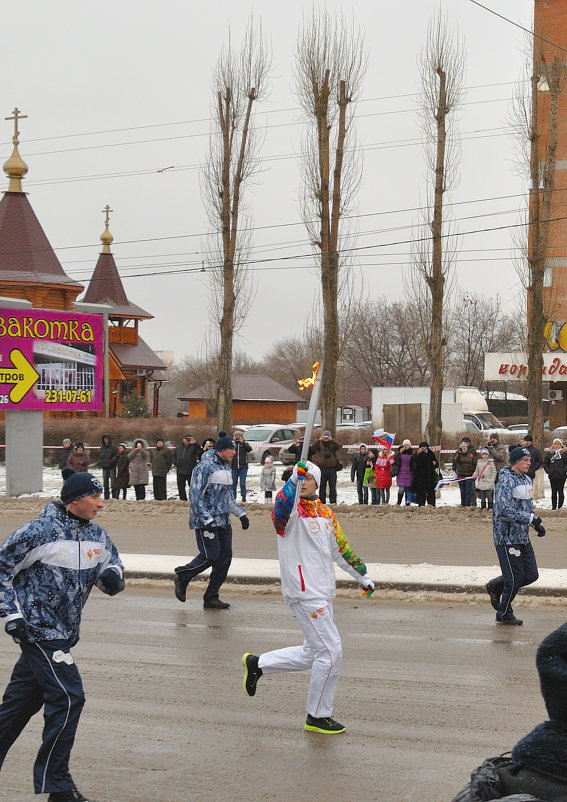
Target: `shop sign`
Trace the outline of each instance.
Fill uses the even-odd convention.
[[[526,353],[489,353],[485,355],[485,364],[484,377],[485,381],[526,381],[528,372],[528,357]],[[542,376],[544,381],[567,381],[567,354],[561,355],[545,352],[543,356],[543,363]]]
[[[103,406],[103,316],[49,310],[0,308],[0,411],[11,410],[75,411],[100,410]]]

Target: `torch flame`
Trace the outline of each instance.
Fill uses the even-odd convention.
[[[317,376],[320,364],[320,362],[318,361],[313,364],[313,371],[311,376],[305,379],[298,380],[299,389],[302,391],[309,387],[314,386]]]

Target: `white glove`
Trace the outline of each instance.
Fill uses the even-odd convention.
[[[373,591],[375,588],[374,584],[372,580],[368,574],[367,574],[362,577],[361,584],[362,587]]]

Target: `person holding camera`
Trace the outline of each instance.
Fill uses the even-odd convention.
[[[519,626],[523,624],[522,620],[515,617],[512,607],[512,603],[520,588],[531,584],[537,580],[539,575],[534,551],[529,536],[529,528],[533,526],[539,538],[547,534],[540,517],[533,512],[533,485],[529,474],[532,456],[527,448],[519,446],[510,450],[510,465],[502,470],[495,488],[493,515],[493,534],[495,547],[501,569],[502,575],[489,581],[486,586],[492,606],[496,611],[496,623]]]
[[[296,439],[293,444],[286,449],[286,452],[294,455],[294,465],[300,460],[304,442],[304,435],[299,435]],[[309,445],[306,459],[311,459],[313,455],[313,447]]]
[[[493,461],[497,472],[496,481],[498,481],[498,476],[501,470],[507,465],[508,459],[508,449],[505,444],[501,443],[499,437],[496,433],[490,434],[490,436],[488,441],[485,446],[488,451],[490,457]]]
[[[324,430],[323,434],[313,446],[313,462],[321,469],[321,479],[319,491],[319,496],[323,504],[326,504],[327,490],[327,486],[329,493],[329,503],[334,505],[337,501],[337,493],[336,489],[337,481],[337,471],[342,468],[338,455],[342,448],[341,444],[333,438],[330,430]]]
[[[246,481],[248,470],[248,453],[252,451],[252,446],[246,442],[241,432],[236,432],[233,438],[235,446],[235,453],[232,459],[231,465],[232,475],[232,487],[235,499],[238,484],[240,483],[241,502],[246,502],[247,490]]]
[[[567,449],[560,438],[555,438],[550,449],[545,457],[543,466],[545,471],[549,477],[551,489],[552,509],[559,509],[563,507],[564,501],[564,488],[567,475]]]

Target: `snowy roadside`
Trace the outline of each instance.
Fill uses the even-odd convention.
[[[62,482],[61,473],[58,468],[45,467],[43,473],[43,492],[21,496],[23,497],[51,498],[58,497]],[[337,482],[338,503],[349,505],[357,505],[356,482],[350,482],[350,468],[346,468],[338,473]],[[262,502],[264,494],[260,489],[260,481],[261,465],[253,464],[249,468],[247,482],[247,501],[252,502]],[[437,507],[455,507],[460,506],[460,492],[458,486],[455,484],[441,489],[440,496],[437,500]],[[167,487],[168,499],[174,499],[178,496],[175,471],[171,471],[168,476]],[[551,500],[549,482],[545,476],[544,487],[545,498],[537,500],[536,505],[543,509],[551,509]],[[0,469],[0,496],[6,496],[6,476],[5,465],[1,464]],[[390,504],[396,504],[397,492],[396,483],[394,478],[391,490]],[[276,464],[278,478],[276,484],[278,490],[283,484],[280,478],[284,466]],[[153,501],[152,482],[150,474],[150,481],[146,489],[146,498]],[[91,470],[96,476],[101,476],[101,470],[94,465]],[[128,499],[134,499],[133,489],[128,490]]]

